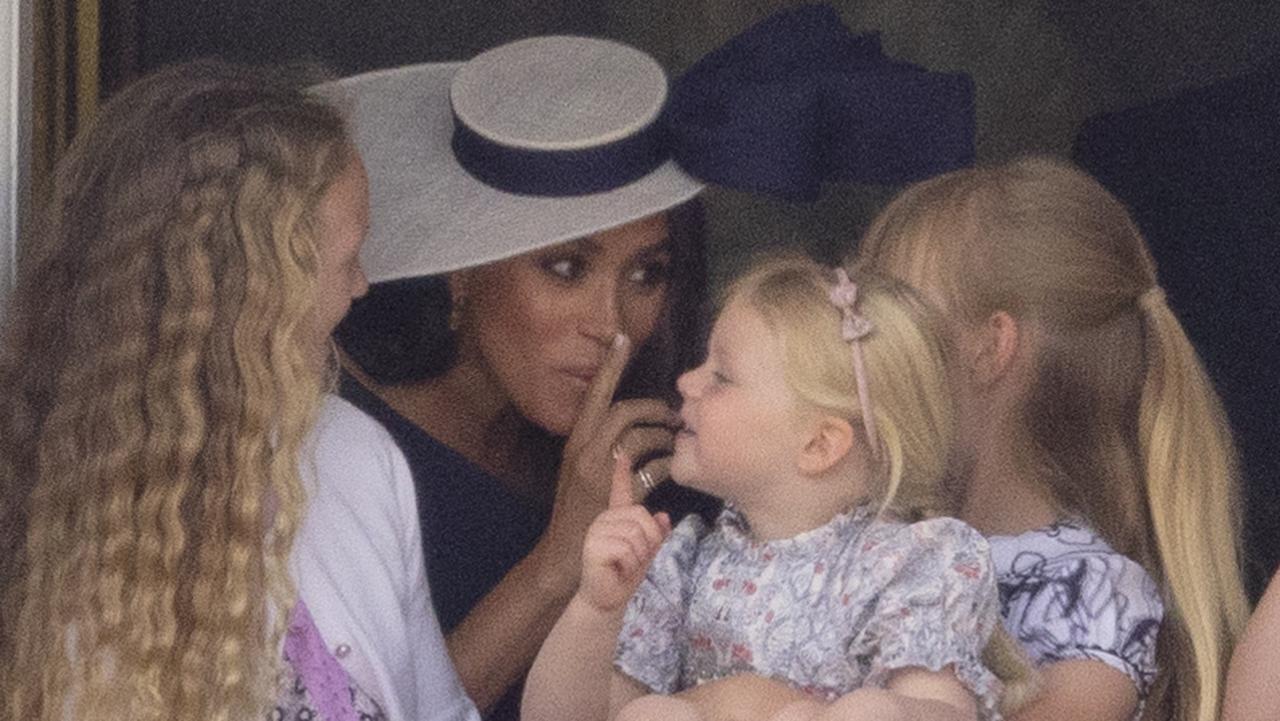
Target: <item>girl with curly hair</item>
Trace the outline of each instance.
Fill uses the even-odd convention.
[[[367,286],[358,256],[367,226],[368,180],[339,113],[284,75],[207,61],[168,68],[136,83],[105,104],[94,124],[82,131],[56,172],[40,226],[25,240],[21,272],[0,351],[0,498],[0,582],[5,597],[0,616],[0,694],[6,719],[244,719],[265,717],[272,709],[313,705],[331,719],[377,714],[396,698],[341,674],[353,701],[333,705],[311,681],[313,669],[338,670],[298,593],[292,554],[313,493],[302,457],[334,375],[329,333]],[[312,605],[330,604],[317,590]]]

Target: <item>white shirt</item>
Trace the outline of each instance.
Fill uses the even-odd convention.
[[[1050,526],[1011,536],[994,535],[988,538],[1001,595],[1004,624],[1037,664],[1080,659],[1100,661],[1126,674],[1136,686],[1140,699],[1145,699],[1157,674],[1156,642],[1164,611],[1159,587],[1141,565],[1111,548],[1096,531],[1080,521],[1062,520]]]
[[[344,400],[328,396],[301,462],[301,473],[308,498],[306,511],[291,552],[291,566],[299,597],[305,601],[323,637],[357,685],[379,702],[390,721],[479,721],[479,713],[465,693],[451,663],[429,595],[413,480],[403,455],[382,425]]]

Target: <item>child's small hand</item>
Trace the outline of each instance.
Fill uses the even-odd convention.
[[[613,612],[623,608],[643,578],[652,559],[671,530],[670,520],[666,513],[650,514],[643,506],[632,501],[631,459],[624,455],[616,459],[607,509],[596,518],[588,529],[584,543],[582,576],[578,594],[583,601],[601,612]]]

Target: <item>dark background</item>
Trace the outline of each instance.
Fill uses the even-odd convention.
[[[1276,204],[1280,202],[1280,82],[1274,48],[1280,36],[1280,3],[1105,0],[842,0],[832,3],[852,29],[881,31],[887,53],[932,69],[969,72],[977,82],[978,160],[999,161],[1032,151],[1073,155],[1132,207],[1157,256],[1171,302],[1185,322],[1225,399],[1243,451],[1248,475],[1249,572],[1255,592],[1280,557],[1280,508],[1274,487],[1280,464],[1274,437],[1280,390],[1275,368],[1280,359],[1280,309],[1274,276],[1280,266]],[[465,59],[496,44],[533,34],[572,33],[616,38],[647,50],[675,75],[707,51],[788,2],[756,0],[473,0],[103,0],[103,87],[108,91],[134,75],[168,62],[206,54],[253,61],[315,60],[341,75],[419,61]],[[712,275],[721,279],[755,247],[795,242],[830,260],[851,250],[862,227],[896,188],[832,187],[813,204],[791,205],[713,189],[707,193]]]

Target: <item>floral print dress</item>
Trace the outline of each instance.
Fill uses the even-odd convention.
[[[299,600],[290,617],[290,624],[286,633],[284,654],[290,673],[288,682],[267,716],[268,721],[387,721],[378,703],[355,684],[338,659],[345,654],[341,647],[332,651],[328,648],[305,603]]]
[[[947,517],[906,524],[877,515],[865,504],[818,528],[788,539],[760,542],[752,540],[745,517],[729,506],[709,529],[700,517],[688,517],[673,530],[628,606],[614,659],[617,669],[657,693],[669,693],[734,674],[754,673],[782,680],[807,693],[829,700],[864,686],[883,686],[895,670],[915,666],[937,671],[951,665],[958,679],[974,693],[983,719],[996,719],[1001,685],[979,657],[999,617],[998,595],[988,545],[979,533],[961,522]]]

